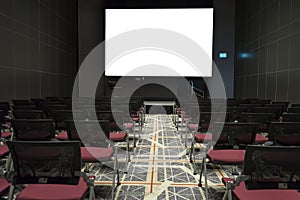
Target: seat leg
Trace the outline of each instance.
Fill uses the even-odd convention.
[[[131,161],[130,157],[129,146],[129,138],[127,134],[126,141],[126,165],[124,171],[125,174],[127,174],[128,166],[130,161]],[[118,164],[119,165],[118,161],[117,160],[117,169],[116,167],[117,171],[119,168]]]
[[[194,153],[194,144],[195,144],[193,139],[190,150],[190,163],[193,163],[194,161],[193,157]]]
[[[233,186],[234,188],[233,182],[230,181],[226,183],[226,190],[224,195],[222,199],[223,200],[232,200],[232,192]]]
[[[193,162],[196,167],[195,159],[196,161],[195,154],[195,146],[194,148],[195,144],[195,140],[194,139],[193,148],[193,153],[192,151],[193,155],[192,153],[193,158]]]
[[[204,166],[205,180],[205,188],[206,194],[206,198],[207,200],[209,196],[208,195],[208,181],[207,172],[206,157],[204,157],[204,165],[202,166]]]
[[[111,190],[112,190],[111,194],[112,200],[114,199],[114,195],[115,185],[116,174],[117,166],[117,155],[115,154],[117,154],[115,150],[114,159],[114,164],[113,175],[112,186]]]
[[[13,200],[15,186],[12,184],[11,184],[9,189],[8,200]]]
[[[117,174],[117,185],[120,185],[120,181],[119,170],[119,165],[117,155],[117,150],[115,150],[114,159],[114,172],[113,177],[115,181],[116,176]],[[127,165],[126,167],[128,167]],[[127,171],[127,168],[126,169]]]
[[[238,171],[238,167],[235,165],[234,167],[233,165],[232,171],[232,175],[239,175]]]
[[[96,198],[94,189],[94,185],[91,185],[90,187],[89,196],[89,200],[95,200]]]
[[[112,188],[111,199],[114,200],[115,194],[115,187],[113,186]]]
[[[89,173],[89,163],[85,162],[84,166],[85,164],[84,171],[84,172]]]
[[[139,122],[139,139],[141,139],[141,133],[142,131],[141,122]]]
[[[223,196],[222,200],[228,200],[228,194],[229,190],[228,192],[227,188],[226,186],[226,190]]]
[[[129,138],[127,133],[126,139],[127,147],[126,145],[127,155],[127,165],[130,161],[131,163],[130,153],[129,149],[130,151],[129,143]]]
[[[142,115],[143,114],[139,113],[139,118],[138,122],[139,130],[139,140],[141,138],[142,126]]]
[[[116,171],[117,175],[117,186],[121,184],[120,181],[120,177],[119,170]]]
[[[136,148],[136,133],[135,135],[136,132],[135,127],[136,129],[135,120],[133,123],[133,134],[134,136],[133,147]]]
[[[201,166],[200,175],[198,186],[201,187],[202,187],[202,173],[204,173],[205,183],[205,193],[206,193],[205,195],[207,200],[208,200],[208,190],[207,171],[206,160],[206,156],[204,156],[202,162]]]
[[[193,167],[193,174],[196,175],[198,170],[195,162],[195,151],[194,147],[195,143],[195,140],[193,140],[190,151],[190,163],[192,163]]]
[[[13,171],[12,167],[13,169],[13,167],[11,154],[9,153],[6,164],[5,169],[7,171]]]
[[[185,144],[185,148],[187,148],[187,139],[188,129],[186,126],[185,135],[185,143],[184,141]],[[185,125],[187,126],[187,124]]]
[[[181,118],[181,130],[180,134],[182,143],[183,143],[183,118]]]
[[[202,187],[202,176],[204,169],[204,164],[206,163],[204,163],[206,159],[206,157],[203,157],[202,161],[201,166],[199,177],[199,181],[198,186],[201,187]]]
[[[232,200],[232,191],[231,188],[228,192],[228,200]]]

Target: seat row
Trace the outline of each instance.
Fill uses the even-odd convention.
[[[296,191],[300,188],[299,179],[300,168],[295,166],[300,160],[296,158],[295,152],[299,152],[300,146],[300,122],[299,113],[295,112],[298,104],[290,105],[283,103],[266,104],[266,101],[253,101],[245,103],[231,101],[232,106],[224,106],[221,100],[217,101],[218,107],[200,106],[177,108],[177,119],[175,123],[179,129],[179,133],[185,146],[188,146],[188,135],[192,134],[193,137],[189,153],[190,161],[193,165],[195,174],[199,173],[199,187],[205,187],[207,200],[209,195],[207,164],[212,162],[214,165],[229,165],[233,166],[232,171],[233,178],[223,178],[222,181],[226,187],[226,191],[223,199],[233,199],[233,197],[243,200],[250,199],[300,199],[300,194]],[[237,166],[242,166],[242,172],[238,170]],[[254,189],[261,189],[258,191],[251,191]],[[204,174],[204,183],[201,181]],[[195,144],[200,142],[200,146]],[[295,113],[288,112],[293,110]],[[197,163],[201,163],[200,167]],[[275,195],[267,195],[271,193]]]
[[[112,199],[114,195],[115,188],[120,184],[119,173],[118,151],[119,142],[126,142],[126,162],[130,162],[129,141],[129,133],[133,133],[133,148],[136,144],[135,135],[136,128],[139,124],[139,110],[128,114],[125,121],[122,112],[107,110],[103,110],[96,112],[96,116],[92,116],[88,110],[89,106],[81,107],[81,109],[73,111],[67,110],[65,105],[47,100],[43,101],[39,100],[38,103],[33,100],[29,101],[13,101],[12,111],[10,111],[10,105],[6,103],[0,104],[3,117],[1,123],[1,135],[2,143],[0,146],[0,154],[1,158],[8,156],[6,165],[4,168],[6,178],[0,179],[0,196],[9,193],[8,198],[13,199],[14,191],[19,184],[28,184],[17,197],[17,199],[71,199],[81,199],[88,194],[88,199],[95,199],[95,195],[93,190],[94,186],[93,182],[95,177],[85,173],[89,171],[90,163],[98,162],[105,163],[113,170],[112,185]],[[84,167],[85,171],[81,170],[81,162],[85,163]],[[70,184],[66,186],[56,185],[52,183]],[[9,137],[4,137],[6,133],[10,133]],[[14,167],[12,170],[11,162],[12,158]],[[13,180],[8,183],[7,178]],[[45,185],[50,182],[52,185]],[[128,169],[124,169],[125,174]],[[118,120],[115,120],[117,115]],[[66,195],[66,192],[71,195]],[[30,108],[34,106],[33,110]]]

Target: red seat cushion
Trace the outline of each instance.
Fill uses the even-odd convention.
[[[124,141],[127,135],[127,133],[125,132],[111,132],[109,136],[110,138],[110,140],[115,141]]]
[[[4,178],[0,178],[0,197],[6,193],[7,193],[10,186],[10,183]]]
[[[198,142],[203,142],[205,138],[206,141],[211,141],[212,139],[212,134],[209,133],[205,134],[201,133],[197,133],[196,135],[195,133],[195,138],[197,141]],[[268,138],[265,137],[259,134],[256,134],[256,140],[255,138],[256,143],[264,143],[268,141]]]
[[[245,200],[281,200],[285,199],[294,200],[300,199],[300,194],[295,190],[247,190],[244,182],[241,182],[240,185],[235,187],[233,191],[233,192],[238,199]],[[222,182],[226,185],[226,182],[231,181],[232,181],[232,178],[222,178]]]
[[[222,178],[222,182],[225,186],[227,182],[235,180],[232,178],[224,177]]]
[[[204,140],[209,141],[213,140],[212,139],[212,134],[207,133],[207,134],[200,133],[196,133],[195,136],[196,141],[199,142],[203,142]]]
[[[88,187],[82,177],[79,181],[78,185],[72,185],[50,184],[32,184],[28,185],[25,189],[23,189],[16,199],[19,200],[72,200],[76,200],[83,199],[83,198],[88,191]]]
[[[256,134],[255,142],[257,143],[261,143],[259,144],[267,142],[268,140],[269,139],[259,134]]]
[[[61,140],[68,140],[68,136],[67,131],[64,131],[55,136],[56,139]]]
[[[137,117],[133,117],[132,120],[136,122],[140,121],[139,120],[139,118]]]
[[[188,124],[188,128],[191,129],[195,129],[193,130],[198,129],[198,124]]]
[[[112,147],[108,148],[92,147],[81,147],[81,153],[82,161],[89,162],[96,162],[100,161],[109,160],[113,155],[113,149]]]
[[[2,132],[1,135],[2,138],[10,138],[12,134],[12,132]]]
[[[234,164],[242,164],[244,160],[245,150],[210,150],[207,155],[208,158],[213,162],[223,163]]]
[[[8,155],[9,151],[9,150],[8,146],[4,145],[0,145],[0,157],[2,157]]]
[[[133,128],[133,123],[124,123],[123,125],[125,129],[129,129]]]

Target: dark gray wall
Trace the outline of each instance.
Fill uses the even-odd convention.
[[[227,97],[233,97],[234,85],[234,71],[235,49],[235,0],[214,0],[215,15],[214,34],[214,61],[218,68],[222,77],[225,86]],[[217,55],[221,52],[227,52],[228,58],[226,59],[220,59]]]
[[[227,96],[232,97],[233,93],[234,65],[234,35],[235,17],[234,19],[235,11],[235,0],[204,0],[200,1],[182,0],[156,1],[149,1],[131,0],[125,1],[111,0],[107,1],[101,0],[79,0],[79,28],[78,26],[79,34],[79,63],[81,63],[90,51],[97,45],[104,40],[104,8],[182,8],[215,7],[215,15],[214,52],[215,61],[222,75],[226,88]],[[163,91],[162,88],[158,89],[156,84],[152,88],[148,86],[138,93],[142,95],[155,95],[160,96],[169,95],[169,91]],[[98,95],[110,95],[111,90],[104,81],[99,86],[103,88],[98,89]],[[218,59],[218,53],[223,51],[227,52],[229,56],[227,60],[222,60]],[[188,89],[182,87],[180,80],[177,81],[178,87],[178,92]],[[103,66],[99,66],[104,72],[104,64]],[[175,81],[172,78],[171,81]]]
[[[84,59],[93,48],[104,40],[104,29],[103,31],[105,21],[104,14],[104,4],[103,0],[78,0],[78,34],[79,40],[78,38],[79,50],[79,63],[81,64]]]
[[[99,44],[104,41],[104,22],[105,24],[104,1],[102,0],[79,0],[78,3],[78,46],[79,54],[78,61],[80,66],[86,57],[90,52],[92,50]],[[106,90],[109,90],[108,86],[105,84],[105,80],[103,77],[100,81],[98,85],[97,96],[106,96]],[[104,73],[104,63],[99,65],[99,73]],[[84,96],[84,89],[79,88],[79,95]],[[82,76],[78,78],[82,80]]]
[[[78,68],[77,61],[77,0],[0,0],[0,86],[0,101],[13,99],[40,98],[47,96],[67,96],[71,94],[74,75]]]
[[[236,60],[235,71],[235,96],[242,97],[250,97],[267,98],[276,101],[281,101],[300,102],[299,83],[300,85],[300,62],[299,58],[300,46],[300,0],[253,0],[249,1],[241,0],[237,2]]]

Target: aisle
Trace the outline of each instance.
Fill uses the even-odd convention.
[[[174,126],[170,115],[147,115],[146,121],[141,138],[137,145],[136,149],[132,152],[131,161],[128,167],[128,173],[121,176],[121,184],[117,190],[116,199],[133,200],[131,199],[142,200],[140,199],[151,200],[156,199],[161,200],[178,199],[198,200],[205,199],[205,195],[202,188],[198,188],[198,183],[199,175],[193,175],[192,166],[186,153],[186,149],[181,142],[176,129]],[[209,185],[213,187],[223,190],[223,185],[220,180],[227,173],[220,169],[208,170],[210,179]],[[97,183],[99,185],[108,183],[102,176]],[[219,193],[213,195],[215,199],[219,199],[223,195]],[[106,174],[106,180],[110,176]]]

